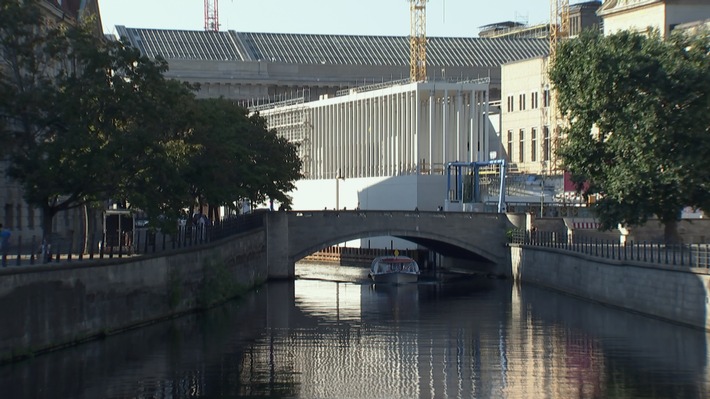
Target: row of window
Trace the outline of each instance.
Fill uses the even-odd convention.
[[[539,92],[535,91],[530,93],[529,102],[527,101],[527,97],[526,93],[522,93],[518,95],[518,101],[517,103],[519,111],[523,111],[527,109],[529,104],[530,109],[535,109],[539,108]],[[542,93],[542,107],[550,107],[550,89],[544,89]],[[507,112],[514,112],[516,104],[514,95],[509,95],[507,98]]]
[[[550,131],[549,126],[543,126],[542,131],[541,143],[538,134],[538,128],[534,127],[530,129],[530,136],[529,141],[526,141],[526,129],[522,128],[518,130],[517,145],[517,152],[514,153],[515,146],[514,135],[515,131],[512,129],[507,131],[507,156],[509,162],[517,162],[521,163],[526,162],[550,161],[551,150]]]
[[[6,203],[3,208],[4,210],[4,219],[2,222],[5,227],[11,229],[22,229],[24,226],[32,230],[35,226],[34,222],[35,220],[35,214],[34,209],[28,207],[28,212],[26,220],[26,226],[23,225],[23,216],[22,212],[23,208],[20,204],[13,205],[13,204]]]

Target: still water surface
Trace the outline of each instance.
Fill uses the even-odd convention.
[[[532,287],[512,287],[510,282],[475,276],[441,275],[437,280],[399,287],[373,286],[360,277],[339,278],[335,272],[324,280],[300,279],[293,282],[270,283],[242,299],[203,313],[195,314],[36,357],[19,363],[0,367],[0,398],[235,398],[278,397],[303,398],[710,398],[708,366],[707,335],[701,331],[667,323]]]

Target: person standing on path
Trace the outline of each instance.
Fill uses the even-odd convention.
[[[0,252],[2,259],[2,267],[7,267],[7,256],[9,252],[9,242],[11,234],[10,230],[6,228],[0,223]]]

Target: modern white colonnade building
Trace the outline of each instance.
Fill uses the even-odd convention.
[[[400,81],[344,90],[334,97],[324,96],[312,102],[294,101],[254,108],[278,134],[299,145],[299,154],[302,160],[304,178],[296,183],[297,189],[292,193],[294,210],[352,209],[375,210],[435,210],[444,206],[448,197],[446,166],[450,161],[475,162],[488,161],[492,150],[497,152],[501,144],[494,125],[497,115],[490,114],[488,78],[459,82],[435,81],[418,82]],[[382,247],[382,240],[374,240],[360,245]],[[395,244],[388,237],[386,246]],[[401,250],[404,243],[396,243]]]

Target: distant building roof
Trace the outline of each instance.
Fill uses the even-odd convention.
[[[593,1],[588,1],[576,3],[574,4],[570,4],[570,10],[582,8],[592,8],[597,9],[602,6],[602,1],[600,0],[591,0]]]
[[[483,29],[498,28],[505,28],[507,29],[517,27],[522,27],[527,25],[525,24],[520,22],[508,21],[505,21],[501,22],[493,23],[481,26],[479,28]]]
[[[409,37],[300,34],[254,33],[227,31],[199,31],[129,28],[117,26],[118,35],[129,40],[131,44],[150,57],[161,56],[167,60],[174,59],[227,61],[264,61],[299,64],[362,65],[374,65],[397,66],[409,64]],[[447,66],[498,66],[511,61],[547,55],[548,50],[547,40],[520,38],[514,39],[458,38],[430,37],[427,44],[427,61],[430,65]]]

